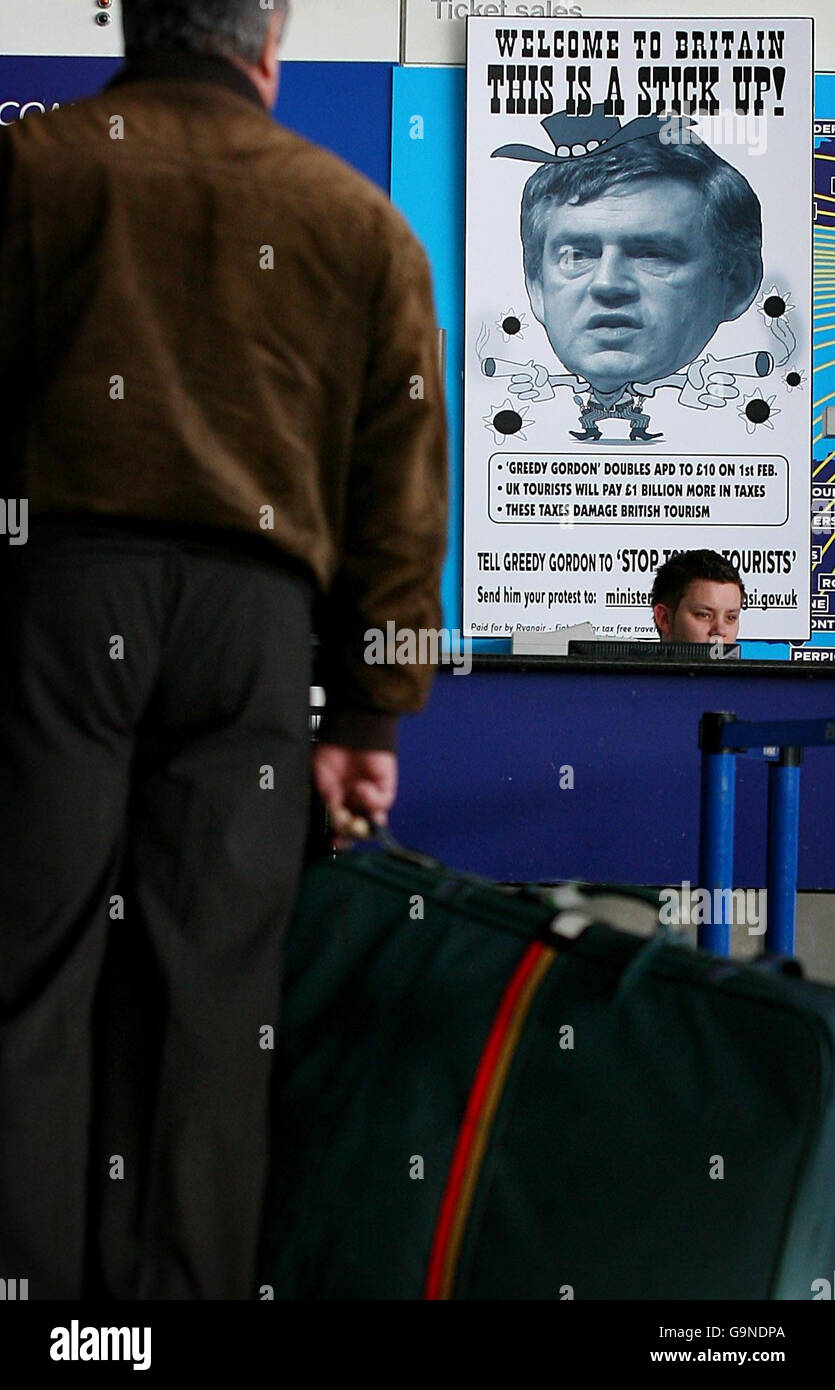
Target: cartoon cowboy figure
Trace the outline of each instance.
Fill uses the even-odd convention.
[[[577,440],[600,440],[600,423],[608,418],[628,421],[631,441],[653,441],[644,404],[661,387],[677,388],[681,405],[697,409],[722,406],[739,394],[734,377],[769,375],[774,359],[766,352],[756,352],[718,362],[703,351],[721,323],[739,318],[751,304],[762,282],[760,203],[747,181],[689,130],[690,118],[645,117],[622,124],[599,104],[584,118],[559,112],[541,122],[554,147],[550,152],[523,145],[505,145],[492,155],[538,163],[523,192],[521,219],[525,280],[531,307],[567,372],[552,376],[544,366],[483,359],[481,368],[487,376],[510,376],[509,392],[523,400],[552,400],[557,386],[570,386],[580,410],[580,430],[570,431]]]

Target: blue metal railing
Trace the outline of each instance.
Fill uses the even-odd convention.
[[[738,720],[734,713],[712,711],[701,716],[698,740],[702,753],[699,884],[710,893],[712,902],[720,901],[724,906],[731,901],[734,851],[734,805],[736,757],[741,755],[769,761],[765,948],[767,952],[789,956],[794,954],[798,847],[800,767],[803,747],[835,746],[835,719],[754,722]],[[711,913],[699,927],[698,946],[720,955],[729,955],[731,927],[726,912]]]

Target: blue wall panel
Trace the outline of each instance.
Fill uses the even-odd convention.
[[[436,681],[427,710],[402,722],[400,746],[401,791],[392,818],[392,831],[404,844],[442,859],[455,867],[512,882],[574,879],[652,884],[697,881],[700,769],[697,736],[702,712],[727,709],[748,720],[835,717],[835,679],[785,666],[785,673],[762,668],[755,674],[688,674],[477,670],[464,678],[445,668]],[[835,772],[835,747],[807,750],[801,771],[800,887],[835,890],[835,856],[832,851],[831,789]],[[765,883],[766,764],[737,758],[736,884],[757,887]],[[573,767],[574,789],[560,789],[560,767]]]
[[[276,117],[300,134],[332,150],[380,185],[388,194],[390,186],[392,66],[387,64],[293,62],[283,65]]]
[[[307,138],[328,147],[388,191],[390,186],[391,112],[391,64],[288,63],[282,66],[280,91],[275,113],[280,121]],[[123,65],[120,59],[105,58],[0,56],[0,121],[9,122],[17,115],[14,105],[2,110],[3,101],[24,105],[30,101],[43,102],[49,109],[55,101],[64,104],[98,92]]]
[[[463,307],[461,297],[464,280],[464,105],[465,90],[464,69],[394,69],[393,98],[391,196],[427,249],[432,268],[438,324],[446,331],[446,386],[450,471],[449,547],[442,585],[443,625],[452,629],[461,627],[463,495]],[[422,127],[414,127],[414,117],[421,117]]]

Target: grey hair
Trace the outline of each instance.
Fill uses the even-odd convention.
[[[236,57],[253,64],[261,57],[271,18],[276,12],[286,18],[290,0],[121,0],[126,59],[160,49],[180,48],[194,52]]]

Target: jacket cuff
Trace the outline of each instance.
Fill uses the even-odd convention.
[[[398,716],[375,711],[345,708],[339,708],[329,711],[326,705],[318,731],[316,740],[364,751],[385,751],[396,752],[397,740]]]

